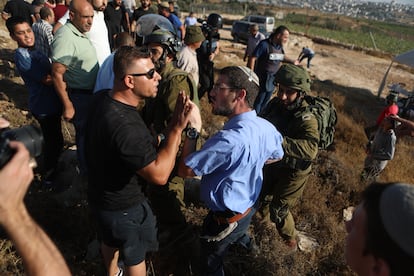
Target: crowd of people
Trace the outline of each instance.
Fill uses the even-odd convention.
[[[312,170],[312,162],[318,154],[319,133],[317,119],[308,110],[304,97],[311,92],[311,80],[308,71],[298,64],[308,57],[308,69],[314,53],[305,51],[296,59],[287,58],[283,48],[289,38],[289,28],[279,25],[267,39],[259,34],[257,25],[253,25],[244,58],[248,66],[228,66],[221,69],[214,82],[214,59],[220,52],[219,29],[222,24],[222,16],[212,13],[200,26],[191,12],[183,24],[168,2],[159,2],[156,9],[149,0],[141,0],[141,7],[118,0],[108,3],[104,0],[72,0],[69,5],[39,3],[37,10],[21,0],[9,0],[2,14],[11,37],[18,45],[15,56],[16,65],[29,91],[29,109],[41,126],[45,142],[42,179],[53,183],[56,164],[63,147],[61,118],[75,125],[79,173],[88,184],[87,196],[100,244],[101,255],[108,275],[145,275],[147,252],[159,251],[175,275],[224,275],[224,259],[230,246],[238,244],[250,252],[257,252],[257,245],[247,232],[252,218],[257,213],[270,219],[289,250],[296,251],[298,246],[297,230],[291,210],[301,196]],[[408,265],[414,257],[409,233],[412,229],[414,185],[398,183],[380,184],[374,183],[367,188],[352,220],[346,226],[348,232],[346,260],[353,270],[363,275],[375,267],[390,274],[412,271]],[[35,165],[22,144],[10,141],[10,147],[15,150],[14,156],[0,171],[0,221],[16,245],[28,272],[34,274],[66,275],[70,273],[61,255],[51,241],[28,215],[23,199],[32,178]],[[208,210],[198,238],[181,211],[185,207],[184,178],[200,176],[200,199]],[[392,147],[387,158],[392,158],[396,135],[414,135],[414,123],[392,114],[385,115],[377,125],[370,153],[386,140]],[[201,145],[199,141],[202,125],[199,101],[207,93],[213,114],[227,118],[223,128]],[[142,17],[157,13],[156,20],[168,20],[168,29],[157,26],[143,34]],[[384,168],[386,162],[372,154],[365,166]],[[59,24],[54,12],[59,7]],[[398,210],[398,216],[393,216],[392,209]],[[395,200],[400,203],[391,208]],[[379,244],[384,241],[384,250]]]

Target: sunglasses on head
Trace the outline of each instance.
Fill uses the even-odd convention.
[[[149,72],[143,73],[136,73],[126,74],[129,75],[136,77],[141,76],[145,76],[149,79],[153,79],[156,71],[155,68],[153,68],[148,71]]]

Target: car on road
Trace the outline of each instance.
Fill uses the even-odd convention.
[[[263,31],[260,32],[265,33],[270,33],[273,31],[275,23],[275,21],[274,17],[259,15],[248,15],[243,18],[242,21],[245,21],[257,23],[259,26],[260,29],[261,27]]]
[[[239,21],[234,21],[232,27],[231,31],[231,35],[233,38],[234,42],[242,42],[246,43],[250,34],[250,26],[251,26],[258,23],[256,23],[242,20],[237,20]],[[259,31],[262,33],[267,37],[268,37],[270,33],[265,31],[264,27],[260,25],[259,26]]]

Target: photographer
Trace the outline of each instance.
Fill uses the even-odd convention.
[[[8,161],[0,171],[0,223],[8,234],[15,246],[22,259],[27,275],[71,275],[63,257],[51,240],[39,226],[31,217],[27,210],[23,200],[29,186],[33,178],[33,173],[32,169],[36,166],[36,162],[29,156],[29,152],[22,143],[16,141],[12,141],[7,145],[15,152],[10,161]],[[0,128],[7,127],[9,123],[0,117]]]
[[[209,93],[213,87],[214,77],[214,64],[213,60],[219,53],[220,47],[219,42],[220,36],[218,31],[222,26],[222,17],[219,15],[214,13],[209,15],[206,21],[202,22],[202,26],[201,26],[203,33],[206,38],[201,45],[197,50],[197,56],[199,71],[199,83],[198,98],[201,99],[206,92]]]
[[[395,130],[397,123],[392,117],[388,116],[383,119],[381,123],[372,140],[368,143],[366,148],[367,156],[364,163],[364,168],[361,174],[361,180],[366,181],[366,180],[371,181],[376,179],[386,166],[389,160],[392,160],[394,156],[396,140]]]

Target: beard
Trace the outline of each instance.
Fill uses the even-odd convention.
[[[212,113],[215,115],[225,116],[226,117],[232,114],[233,113],[233,109],[231,107],[227,106],[223,106],[215,108],[213,105],[213,108]]]

